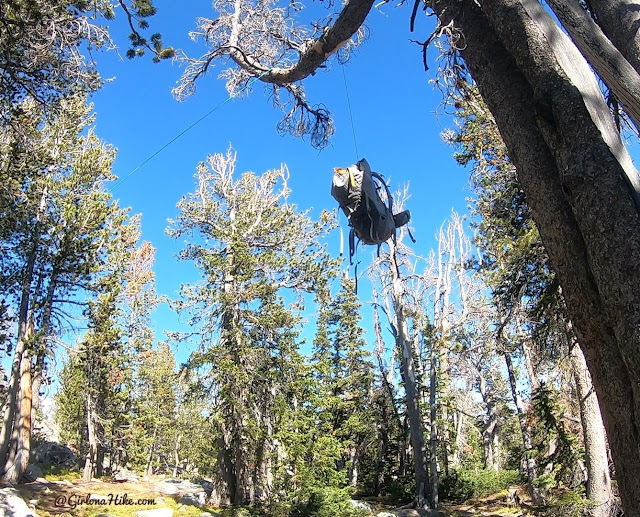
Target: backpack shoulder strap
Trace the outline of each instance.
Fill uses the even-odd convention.
[[[388,208],[390,212],[393,212],[393,199],[389,188],[386,182],[381,174],[372,171],[371,173],[372,177],[373,177],[379,180],[382,185],[384,186],[387,196],[387,202]]]

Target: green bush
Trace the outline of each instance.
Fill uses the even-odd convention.
[[[503,470],[499,471],[491,470],[475,470],[457,469],[450,471],[449,476],[443,476],[439,486],[439,494],[441,499],[456,502],[462,502],[474,497],[480,497],[501,491],[510,485],[521,482],[520,472],[513,470]]]
[[[585,515],[590,515],[589,510],[594,507],[594,502],[585,499],[583,494],[579,491],[569,490],[561,491],[553,495],[553,496],[541,515],[545,517],[581,517]]]
[[[310,489],[308,498],[303,502],[296,504],[291,513],[292,517],[354,517],[361,514],[354,509],[350,501],[350,488],[321,487],[314,487]]]

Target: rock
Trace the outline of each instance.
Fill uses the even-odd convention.
[[[13,488],[0,489],[0,515],[10,517],[37,517],[37,514],[28,507],[26,502],[22,498],[17,490]]]
[[[35,481],[39,478],[44,478],[44,474],[41,468],[34,464],[29,464],[22,475],[21,482],[29,483]]]
[[[177,495],[179,492],[178,486],[171,483],[167,483],[163,481],[163,482],[157,484],[156,489],[159,493],[166,495]]]
[[[355,500],[350,500],[350,502],[352,506],[355,510],[365,511],[371,514],[373,514],[376,508],[374,504],[365,501]]]
[[[112,477],[112,482],[138,482],[141,480],[136,473],[127,469],[123,467],[116,471]]]
[[[189,505],[194,506],[204,506],[206,500],[206,496],[204,492],[200,492],[198,493],[189,493],[182,495],[178,501],[181,504]]]
[[[35,449],[32,454],[33,462],[48,465],[75,467],[78,463],[78,458],[69,448],[60,444],[53,442],[44,442]]]
[[[208,497],[209,496],[210,496],[213,490],[214,486],[213,481],[212,479],[204,478],[200,478],[195,482],[199,485],[204,489]]]
[[[173,517],[173,510],[168,508],[158,508],[156,509],[138,511],[134,513],[134,517]]]
[[[48,488],[49,483],[45,480],[41,480],[40,478],[37,480],[29,484],[29,489],[30,491],[39,492],[49,493],[50,491],[49,486]]]
[[[193,483],[187,481],[176,479],[166,479],[156,485],[156,489],[160,494],[175,496],[186,499],[183,504],[202,506],[206,503],[207,494],[202,485]]]
[[[395,514],[384,511],[376,514],[376,517],[396,517]]]

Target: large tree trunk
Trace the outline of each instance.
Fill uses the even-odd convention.
[[[437,376],[436,351],[433,349],[434,343],[432,343],[430,358],[430,380],[429,389],[430,425],[430,483],[430,504],[432,509],[437,508],[439,503],[438,492],[439,479],[438,478],[438,465],[437,460],[438,438],[437,409],[436,393],[437,391]]]
[[[517,170],[517,174],[554,269],[558,275],[579,342],[585,354],[600,402],[614,460],[623,505],[628,515],[640,515],[640,327],[640,226],[634,185],[638,177],[616,133],[608,111],[587,64],[561,31],[550,29],[554,24],[535,1],[485,0],[481,7],[472,0],[434,0],[432,4],[444,25],[451,23],[464,34],[464,47],[461,51],[486,103],[494,116]]]
[[[638,25],[640,21],[640,3],[636,0],[587,0],[587,4],[592,12],[597,18],[598,24],[607,36],[635,69],[640,74],[640,38],[638,38]]]
[[[29,464],[30,450],[32,403],[31,360],[30,348],[26,348],[22,355],[20,362],[19,387],[17,401],[17,410],[6,458],[2,478],[3,482],[13,485],[17,483]]]
[[[624,108],[626,112],[636,126],[640,128],[640,75],[608,38],[586,11],[581,7],[577,0],[546,0],[575,43]]]
[[[487,388],[486,380],[482,372],[479,372],[478,377],[479,390],[485,406],[485,417],[481,430],[483,446],[483,450],[484,468],[497,471],[500,470],[499,440],[498,427],[498,417],[496,404],[494,398]]]
[[[576,386],[577,395],[579,399],[580,415],[584,437],[585,455],[585,460],[588,476],[586,491],[587,498],[597,503],[591,514],[595,517],[609,517],[612,500],[612,493],[606,446],[606,437],[596,394],[593,390],[591,380],[583,353],[578,346],[574,346],[571,351],[571,363]]]

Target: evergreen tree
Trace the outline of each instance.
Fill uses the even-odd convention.
[[[372,365],[365,350],[364,332],[360,324],[360,304],[355,293],[355,282],[343,277],[338,295],[319,310],[318,332],[315,340],[312,361],[314,376],[316,380],[317,408],[320,420],[317,431],[320,435],[335,437],[342,452],[341,464],[346,466],[347,483],[354,488],[358,486],[360,468],[365,450],[369,444],[375,431],[372,427],[372,414],[369,406],[372,389]]]
[[[149,475],[159,471],[170,471],[169,467],[174,465],[175,453],[175,430],[177,410],[177,395],[176,391],[177,377],[174,355],[168,344],[160,343],[156,348],[142,351],[138,355],[135,376],[135,398],[132,422],[134,430],[130,444],[128,457],[132,464]]]
[[[103,0],[84,2],[65,0],[8,0],[0,4],[0,25],[4,28],[0,33],[0,67],[3,71],[0,81],[0,126],[10,126],[15,128],[20,116],[22,102],[26,99],[48,106],[48,112],[55,112],[60,99],[82,92],[95,91],[101,83],[94,61],[86,57],[84,50],[85,44],[93,49],[114,48],[106,24],[114,18],[117,5],[123,10],[131,28],[129,57],[144,54],[145,49],[153,52],[155,60],[172,57],[174,53],[170,47],[164,47],[160,34],[154,34],[148,38],[143,35],[148,27],[148,18],[157,12],[151,0],[139,1],[120,0],[114,3]]]
[[[119,219],[112,221],[110,237],[105,245],[106,258],[101,271],[92,284],[93,297],[88,301],[89,328],[78,348],[72,354],[65,368],[57,401],[57,418],[67,439],[74,437],[74,444],[85,457],[85,480],[102,474],[103,460],[108,453],[110,470],[129,463],[146,465],[148,457],[139,451],[153,431],[153,418],[160,406],[156,405],[149,416],[148,403],[157,403],[161,388],[172,390],[174,384],[153,383],[155,373],[148,368],[158,368],[158,375],[169,382],[165,369],[164,377],[155,353],[151,351],[151,335],[147,320],[154,305],[153,273],[150,268],[153,262],[153,248],[146,242],[135,248],[140,235],[139,217],[133,217],[126,223],[126,213],[122,212]],[[176,402],[174,397],[163,401],[171,409]],[[173,357],[169,349],[169,368],[173,373]],[[141,305],[140,298],[150,303]],[[136,374],[141,381],[136,385]]]
[[[168,231],[174,237],[189,237],[186,248],[179,254],[182,260],[193,260],[204,280],[199,284],[182,285],[181,298],[175,305],[178,310],[189,313],[198,351],[191,355],[189,366],[202,372],[202,380],[214,402],[213,418],[216,425],[217,472],[212,500],[214,504],[243,504],[271,499],[273,474],[282,458],[275,442],[276,421],[291,403],[285,399],[300,369],[301,358],[297,350],[300,300],[287,305],[283,296],[285,292],[322,290],[330,273],[331,262],[320,242],[330,218],[324,213],[321,222],[315,223],[288,202],[287,173],[285,167],[259,176],[248,172],[234,179],[235,155],[230,151],[225,155],[214,155],[198,167],[196,192],[179,201],[180,214]]]
[[[83,299],[95,286],[94,282],[104,263],[112,225],[118,225],[123,214],[103,187],[103,182],[111,178],[109,169],[114,154],[112,149],[100,142],[90,127],[92,120],[84,98],[80,96],[61,100],[56,119],[43,122],[42,108],[29,101],[23,104],[24,134],[10,133],[1,144],[11,158],[3,161],[0,170],[0,180],[9,187],[2,190],[2,210],[7,213],[12,224],[3,228],[2,264],[9,267],[2,288],[5,302],[13,307],[18,327],[0,440],[0,457],[4,463],[3,480],[16,482],[28,462],[33,411],[37,406],[53,338],[74,325],[72,308],[85,305]]]

